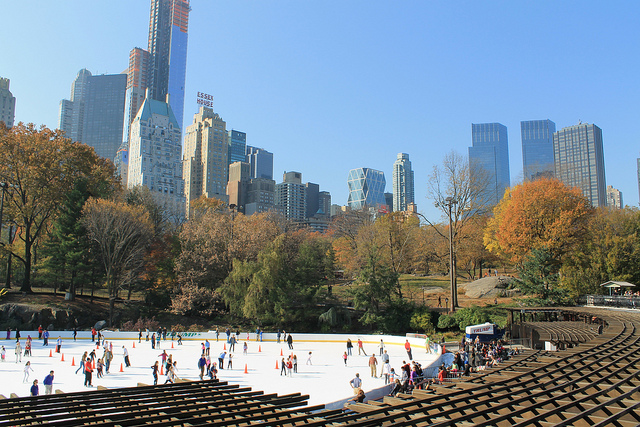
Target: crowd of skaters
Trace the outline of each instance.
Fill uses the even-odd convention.
[[[192,367],[191,363],[197,364],[200,379],[216,379],[219,369],[233,369],[233,363],[236,351],[246,355],[248,351],[249,332],[246,333],[246,340],[240,340],[245,336],[238,330],[232,331],[227,327],[224,331],[226,337],[224,350],[219,352],[213,349],[213,340],[205,339],[200,346],[200,351],[197,355],[188,356],[184,353],[180,355]],[[131,366],[128,347],[118,345],[114,348],[114,343],[109,341],[100,330],[91,329],[92,348],[85,351],[78,364],[77,374],[84,373],[84,387],[94,387],[94,376],[98,379],[109,373],[113,358],[121,356],[125,368]],[[378,345],[379,355],[368,353],[361,339],[357,339],[358,355],[368,357],[371,369],[372,377],[384,379],[384,384],[392,383],[398,378],[402,378],[402,374],[396,374],[396,370],[390,367],[388,353],[382,339]],[[136,367],[146,366],[150,368],[150,374],[154,385],[162,381],[159,377],[164,374],[164,383],[175,382],[178,378],[178,364],[173,355],[164,350],[155,355],[157,360],[136,360]],[[289,377],[298,372],[298,355],[293,352],[294,346],[293,335],[283,330],[277,330],[277,340],[292,351],[280,359],[280,374]],[[182,333],[160,329],[156,331],[138,330],[138,343],[143,345],[143,339],[153,349],[160,349],[162,341],[177,339],[180,346],[182,338]],[[353,344],[349,338],[347,345],[348,354],[345,358],[345,366],[352,355]],[[405,346],[409,360],[413,359],[412,350],[407,339]],[[262,341],[263,332],[257,328],[255,337],[256,341]],[[48,331],[42,330],[40,339],[48,341],[49,335]],[[306,365],[313,365],[312,354],[309,350]],[[60,351],[63,344],[60,337],[56,343],[56,350]],[[216,342],[220,341],[220,329],[216,328]],[[52,385],[53,376],[47,381]],[[74,341],[78,331],[74,331]]]

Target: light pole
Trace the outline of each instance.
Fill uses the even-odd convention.
[[[449,222],[449,233],[448,237],[449,243],[449,263],[450,268],[449,273],[450,278],[451,300],[451,311],[455,311],[458,306],[457,292],[456,273],[454,252],[453,221],[454,206],[456,206],[458,202],[456,198],[448,196],[441,202],[435,202],[435,207],[439,208],[441,207],[445,207]],[[417,212],[414,213],[421,217],[430,225],[444,238],[446,238],[424,215]]]
[[[454,206],[458,203],[455,198],[448,196],[442,203],[436,202],[435,207],[443,207],[447,208],[447,213],[449,221],[449,257],[450,269],[449,273],[450,277],[451,297],[451,311],[455,311],[455,309],[458,305],[457,294],[456,277],[455,279],[456,272],[454,258],[453,222],[453,216],[452,214]]]
[[[0,240],[1,238],[2,225],[3,213],[3,206],[4,202],[5,192],[8,187],[8,183],[4,182],[0,183],[1,193],[2,193],[0,197]]]

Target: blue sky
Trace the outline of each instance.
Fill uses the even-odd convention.
[[[192,122],[197,91],[213,94],[215,108],[230,128],[247,132],[248,143],[274,152],[274,177],[278,182],[286,169],[302,172],[304,181],[316,182],[333,196],[333,203],[347,204],[347,171],[360,166],[384,170],[390,193],[392,165],[398,152],[408,152],[414,167],[416,200],[421,211],[436,221],[439,217],[427,196],[427,180],[432,169],[451,149],[466,155],[471,142],[471,123],[500,122],[508,127],[512,186],[522,179],[520,120],[551,119],[559,128],[583,122],[597,124],[603,131],[607,183],[623,191],[625,204],[638,206],[636,158],[640,156],[640,25],[640,7],[636,2],[556,1],[264,1],[260,2],[191,0],[185,108],[185,124]],[[11,90],[17,98],[16,120],[57,127],[59,100],[69,97],[71,82],[82,67],[95,74],[123,72],[132,46],[147,47],[149,4],[148,0],[2,2],[0,76],[11,78]]]

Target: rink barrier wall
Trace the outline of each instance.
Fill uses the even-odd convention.
[[[363,341],[363,347],[367,354],[374,354],[379,355],[379,346],[381,338],[385,345],[399,345],[404,347],[406,339],[408,340],[413,351],[425,350],[425,340],[421,338],[400,336],[384,335],[344,334],[315,334],[299,333],[292,333],[294,346],[298,342],[315,343],[344,343],[346,348],[346,339],[351,339],[353,346],[353,351],[357,351],[359,338]],[[107,340],[138,340],[138,332],[103,330],[101,332]],[[216,342],[216,332],[208,332],[182,332],[183,340],[196,341],[207,339],[211,342]],[[49,331],[49,342],[54,343],[59,336],[64,340],[73,338],[73,331],[55,331]],[[255,332],[250,332],[248,340],[246,331],[241,333],[237,342],[250,341],[257,342]],[[277,333],[263,333],[262,342],[277,342]],[[38,336],[38,331],[20,331],[22,341],[30,335],[32,339],[36,340]],[[91,331],[78,331],[76,339],[81,340],[91,340]],[[222,331],[219,336],[219,341],[226,341],[226,335]],[[0,340],[6,339],[6,331],[0,331]],[[11,340],[15,341],[15,331],[11,330]],[[146,340],[146,332],[143,330],[142,340]],[[172,340],[168,333],[166,341]],[[155,331],[149,331],[150,338]],[[432,343],[432,348],[438,345]],[[286,344],[281,338],[281,343]],[[175,342],[178,337],[174,337]]]

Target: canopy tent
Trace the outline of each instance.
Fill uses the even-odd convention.
[[[615,287],[615,289],[620,289],[624,287],[633,287],[637,286],[628,282],[614,281],[609,281],[599,285],[602,287],[609,288],[610,292],[610,295],[612,295],[612,291]]]

